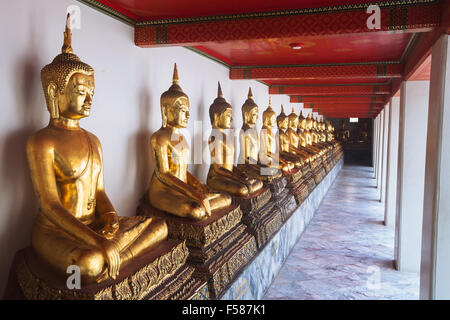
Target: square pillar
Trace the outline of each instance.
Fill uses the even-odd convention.
[[[395,225],[397,194],[397,178],[398,156],[399,123],[400,97],[392,97],[389,104],[389,118],[388,125],[389,127],[387,135],[387,154],[386,177],[385,200],[385,211],[384,224],[391,227]]]
[[[427,147],[423,215],[421,272],[420,285],[420,299],[450,299],[450,166],[450,60],[449,35],[442,35],[432,48],[430,92],[428,115]]]
[[[384,203],[385,203],[386,189],[387,162],[387,148],[389,124],[389,111],[390,107],[388,103],[384,108],[383,119],[383,129],[382,156],[381,173],[380,196],[380,201]]]
[[[395,262],[398,270],[410,272],[420,272],[420,266],[424,190],[425,168],[425,159],[427,136],[427,122],[429,91],[429,81],[404,81],[401,86],[400,110],[399,145],[398,158],[397,207],[395,242]]]
[[[382,159],[383,159],[382,155],[383,137],[383,131],[384,115],[384,111],[383,109],[380,113],[379,117],[378,126],[378,137],[377,150],[378,148],[377,155],[378,159],[377,160],[377,169],[376,182],[376,186],[379,192],[380,192],[381,186],[382,163]]]

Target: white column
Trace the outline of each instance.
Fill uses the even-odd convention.
[[[387,226],[394,226],[396,214],[397,190],[397,178],[398,156],[399,123],[400,97],[392,97],[389,106],[389,122],[387,149],[386,184],[385,213],[384,224]]]
[[[377,179],[378,163],[378,151],[379,131],[379,119],[380,115],[379,113],[375,119],[374,124],[375,135],[374,133],[374,175],[375,179]]]
[[[423,208],[425,168],[425,158],[427,134],[427,121],[429,90],[429,81],[406,81],[401,84],[400,111],[400,116],[398,164],[397,207],[395,249],[395,260],[398,270],[403,271],[420,272],[421,243]]]
[[[449,35],[443,35],[432,48],[432,57],[429,106],[428,113],[428,122],[426,168],[424,198],[422,248],[420,299],[450,299],[450,166],[450,62]]]
[[[377,179],[377,188],[380,193],[381,189],[382,173],[383,161],[382,163],[383,157],[383,142],[384,138],[383,131],[384,115],[384,111],[383,109],[380,113],[379,126],[378,153],[378,158]],[[380,199],[380,196],[378,196],[378,199]]]
[[[384,107],[383,126],[383,132],[382,155],[381,178],[380,202],[386,203],[385,202],[386,187],[387,165],[387,147],[389,124],[389,113],[390,105],[388,104]]]

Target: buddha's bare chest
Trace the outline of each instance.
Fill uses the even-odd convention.
[[[81,136],[74,139],[59,139],[54,145],[53,153],[55,173],[55,177],[58,182],[68,182],[79,179],[86,180],[96,180],[96,178],[100,172],[102,165],[98,152],[86,138]]]

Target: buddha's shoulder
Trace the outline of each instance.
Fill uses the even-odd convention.
[[[171,135],[170,131],[165,128],[160,128],[160,129],[152,134],[151,139],[151,143],[154,144],[161,145],[165,143],[170,140]]]

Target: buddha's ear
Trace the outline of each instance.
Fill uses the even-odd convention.
[[[60,118],[59,117],[58,96],[58,90],[57,86],[54,82],[50,82],[47,88],[47,93],[49,101],[48,102],[48,106],[51,118],[54,119]]]

